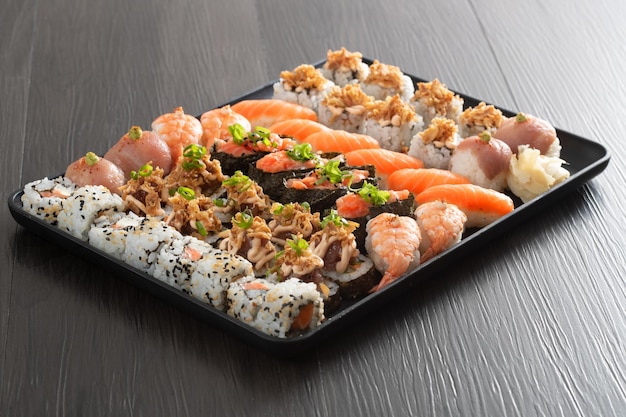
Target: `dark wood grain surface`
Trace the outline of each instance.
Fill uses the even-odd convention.
[[[280,71],[323,59],[327,50],[345,46],[426,79],[437,77],[451,88],[511,110],[521,110],[546,118],[558,127],[601,143],[613,155],[607,170],[545,211],[458,263],[451,265],[433,282],[414,289],[303,357],[288,360],[270,356],[192,317],[15,224],[5,203],[0,206],[0,416],[245,416],[347,416],[621,416],[626,414],[626,255],[623,139],[625,130],[626,4],[619,0],[528,2],[486,0],[373,2],[267,0],[153,2],[149,1],[0,0],[0,100],[1,178],[3,200],[27,182],[63,171],[69,162],[88,151],[105,152],[132,124],[147,125],[158,115],[179,106],[196,115],[277,78]]]

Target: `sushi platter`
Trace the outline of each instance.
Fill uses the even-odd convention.
[[[226,145],[218,139],[205,146],[189,145],[177,148],[171,146],[150,155],[150,162],[167,154],[168,161],[158,166],[134,162],[134,170],[118,170],[121,195],[107,192],[106,198],[99,196],[104,185],[79,187],[67,178],[77,178],[101,160],[112,161],[120,167],[126,162],[122,147],[111,149],[102,159],[90,153],[80,160],[82,166],[70,165],[66,172],[27,185],[9,195],[8,203],[12,216],[23,227],[111,272],[113,276],[118,277],[156,296],[193,317],[222,329],[245,342],[267,352],[282,356],[292,356],[311,349],[341,330],[355,325],[368,314],[375,312],[384,304],[441,273],[451,262],[460,261],[469,253],[491,242],[501,234],[523,221],[543,211],[603,171],[608,165],[610,156],[606,149],[599,143],[556,128],[551,128],[558,138],[558,166],[554,172],[564,172],[560,179],[538,193],[528,195],[528,189],[516,190],[509,175],[510,190],[503,186],[498,195],[511,204],[510,210],[488,219],[477,219],[465,210],[454,207],[463,223],[456,242],[435,252],[420,250],[415,249],[416,257],[397,273],[393,274],[383,255],[374,254],[373,236],[376,231],[375,221],[387,211],[383,207],[375,216],[373,208],[361,223],[351,217],[346,221],[339,207],[334,206],[345,195],[372,188],[372,195],[379,196],[375,181],[368,185],[368,178],[377,178],[378,184],[387,197],[404,187],[393,188],[394,176],[374,170],[368,160],[351,162],[348,155],[357,154],[358,149],[334,149],[307,142],[307,149],[301,149],[286,143],[285,152],[304,154],[314,149],[317,171],[322,157],[330,173],[345,172],[345,166],[364,168],[358,171],[365,179],[356,180],[356,169],[351,170],[349,186],[341,187],[341,194],[328,194],[327,189],[301,198],[299,192],[271,188],[293,182],[295,188],[307,186],[307,177],[291,174],[284,176],[273,170],[269,175],[252,170],[253,161],[244,163],[252,167],[247,170],[242,159],[233,161],[218,156],[218,144]],[[310,273],[298,275],[284,265],[292,265],[289,256],[319,251],[326,236],[316,241],[313,234],[306,240],[296,233],[263,243],[271,248],[264,256],[241,256],[241,247],[233,248],[239,238],[236,234],[239,228],[250,227],[256,220],[267,226],[261,215],[248,207],[228,216],[222,205],[227,199],[213,196],[208,205],[222,208],[217,217],[194,217],[194,221],[185,220],[196,194],[203,193],[214,196],[230,187],[237,189],[244,181],[248,190],[253,172],[270,195],[265,213],[279,213],[295,201],[316,215],[317,229],[330,229],[350,226],[349,235],[357,230],[363,232],[362,241],[352,236],[352,265],[368,265],[375,274],[354,288],[344,285],[343,277],[324,281],[311,281]],[[423,165],[406,170],[426,168],[441,169],[442,158],[457,158],[451,163],[459,167],[458,174],[468,178],[477,166],[463,160],[460,142],[456,142],[449,153],[440,139],[437,146],[427,150],[425,128],[439,122],[438,130],[443,132],[450,121],[444,117],[428,117],[428,109],[416,118],[413,109],[389,122],[376,124],[366,119],[355,121],[350,115],[343,117],[336,107],[321,108],[331,100],[315,100],[310,92],[319,87],[309,85],[305,88],[290,88],[287,81],[295,79],[294,72],[282,72],[279,79],[213,109],[232,109],[250,119],[244,105],[261,100],[289,100],[289,94],[305,91],[309,96],[293,99],[298,105],[314,109],[316,122],[318,118],[333,129],[363,134],[357,146],[366,147],[372,141],[373,152],[380,152],[379,147],[396,154],[411,155]],[[212,149],[215,168],[212,179],[215,186],[202,185],[203,189],[189,186],[169,185],[169,198],[182,208],[179,214],[164,213],[165,204],[157,203],[149,208],[148,191],[139,192],[131,187],[158,173],[161,166],[185,160],[185,170],[189,171],[199,167],[207,168]],[[409,91],[402,87],[395,93],[388,91],[389,85],[369,87],[365,82],[369,70],[373,71],[379,62],[359,56],[359,66],[343,73],[329,65],[330,51],[329,58],[306,68],[310,72],[324,71],[323,88],[352,88],[356,82],[346,78],[361,77],[368,98],[379,94],[376,103],[393,102],[389,97],[408,102],[418,86],[431,86],[433,82],[403,73],[397,78],[408,84]],[[246,140],[251,137],[267,142],[271,130],[270,123],[260,118],[244,129],[238,123],[229,125],[226,134],[233,139]],[[257,324],[265,310],[277,317],[285,306],[284,302],[275,310],[269,296],[277,298],[288,297],[290,306],[297,305],[287,313],[286,324],[276,323],[261,326]],[[39,214],[49,208],[36,207],[32,198],[54,198],[56,192],[65,192],[57,222]],[[484,107],[486,103],[461,93],[445,91],[459,103],[456,119],[470,110]],[[425,192],[410,191],[412,207],[406,215],[392,214],[395,220],[403,217],[418,229],[412,234],[422,235],[413,216],[416,207],[426,204]],[[491,105],[499,118],[527,122],[527,116]],[[82,224],[74,219],[87,200],[99,201]],[[132,129],[122,139],[130,143],[153,132]],[[342,300],[331,307],[329,284],[336,285],[344,296]],[[413,117],[411,126],[391,134],[385,129],[391,125],[401,128],[406,113]],[[462,139],[475,138],[478,145],[491,139],[480,132],[465,132]],[[527,145],[522,145],[512,158],[508,145],[506,168],[508,174],[509,160],[522,157]],[[168,177],[160,169],[161,181],[167,194]],[[211,229],[211,224],[232,223],[232,227]],[[182,275],[176,275],[167,267],[174,263]],[[322,268],[324,255],[311,256],[321,262],[316,268]],[[261,303],[262,307],[251,312],[250,303]],[[459,130],[471,128],[471,123],[465,121]],[[363,105],[376,114],[375,104]],[[154,133],[159,129],[158,118],[152,126]],[[123,239],[122,247],[115,246],[115,239]],[[325,139],[331,129],[324,128],[322,134]],[[204,114],[192,118],[205,122]],[[130,255],[131,247],[141,248]],[[307,322],[301,322],[306,309]],[[216,296],[213,292],[216,287],[221,288]],[[279,126],[278,121],[273,119],[272,125]],[[275,150],[271,149],[263,154],[272,154]],[[442,163],[451,167],[449,159]],[[318,185],[322,182],[318,177],[314,183]],[[286,142],[293,137],[285,134]],[[406,133],[406,139],[396,139]],[[272,142],[274,149],[282,147]],[[68,223],[67,228],[59,225],[64,222]],[[456,124],[452,131],[456,136]]]

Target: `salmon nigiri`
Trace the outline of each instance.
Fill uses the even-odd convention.
[[[302,142],[305,141],[308,136],[321,131],[328,131],[331,129],[323,124],[313,120],[307,119],[288,119],[290,120],[285,120],[275,123],[269,128],[271,132],[284,136],[288,136]]]
[[[317,116],[315,112],[309,108],[293,103],[277,99],[251,99],[243,100],[231,106],[233,111],[245,117],[251,123],[252,127],[259,126],[268,128],[278,122],[289,119],[307,119],[317,121]]]
[[[390,189],[395,190],[408,190],[416,196],[426,189],[434,185],[449,184],[464,184],[471,183],[467,178],[459,174],[447,170],[435,168],[404,168],[394,172],[388,177],[387,184]]]
[[[495,221],[514,210],[514,204],[512,199],[504,193],[472,184],[445,184],[430,187],[416,196],[416,203],[421,204],[433,201],[441,201],[455,205],[461,209],[467,216],[467,220],[466,227],[483,227]]]
[[[379,149],[380,145],[375,139],[367,135],[351,133],[344,130],[329,130],[317,132],[304,139],[304,142],[309,143],[315,152],[336,152],[345,153],[356,150],[363,149]]]
[[[390,174],[399,169],[408,168],[423,168],[423,162],[419,159],[403,153],[384,149],[360,149],[345,153],[345,158],[347,163],[352,166],[358,166],[373,165],[376,169],[377,176],[381,178],[380,185],[382,187],[386,186],[387,179]]]

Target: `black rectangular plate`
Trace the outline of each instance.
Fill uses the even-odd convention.
[[[351,303],[345,304],[318,328],[296,337],[281,339],[267,335],[188,295],[128,265],[50,225],[23,210],[21,202],[22,189],[13,192],[7,200],[13,218],[25,228],[110,271],[117,276],[160,298],[196,318],[221,328],[230,334],[266,352],[282,356],[293,356],[311,349],[335,333],[353,324],[360,318],[400,295],[408,289],[421,284],[453,262],[462,258],[472,251],[491,241],[518,223],[538,213],[602,172],[608,165],[610,158],[608,151],[600,144],[573,134],[557,129],[562,148],[561,157],[568,163],[567,168],[571,174],[568,179],[530,202],[522,204],[518,201],[514,211],[495,222],[467,236],[453,248],[430,260],[382,290]],[[225,104],[232,104],[243,99],[271,98],[274,84],[270,83]],[[481,101],[459,93],[464,100],[465,107],[474,106]],[[499,108],[506,116],[514,116],[513,112]],[[415,83],[427,80],[411,76]],[[372,60],[363,59],[370,64]]]

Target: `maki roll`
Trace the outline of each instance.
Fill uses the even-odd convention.
[[[184,238],[181,234],[163,221],[153,217],[146,217],[141,219],[139,223],[128,230],[125,249],[121,259],[129,265],[149,274],[153,271],[157,256],[162,247],[170,243],[174,240]]]
[[[356,167],[343,165],[339,159],[333,159],[302,176],[286,180],[284,191],[275,197],[277,201],[284,204],[292,202],[309,203],[312,212],[323,212],[334,205],[335,201],[348,192],[349,187],[359,186],[365,180],[375,181],[375,170],[372,166]]]
[[[304,64],[297,67],[292,71],[282,71],[280,74],[280,80],[273,85],[273,99],[278,99],[288,102],[295,103],[310,109],[317,113],[318,109],[319,103],[327,92],[335,83],[325,78],[319,70],[313,66],[308,64]]]
[[[382,63],[376,60],[369,66],[369,73],[365,80],[361,83],[361,87],[365,93],[371,96],[376,100],[383,100],[390,96],[398,95],[404,101],[408,102],[414,93],[414,87],[413,82],[410,77],[404,74],[399,67]]]
[[[338,87],[343,87],[349,84],[356,84],[364,81],[367,77],[369,73],[369,68],[367,64],[362,61],[362,54],[359,52],[350,52],[343,47],[339,50],[334,51],[330,50],[327,53],[327,57],[326,61],[320,70],[323,76],[327,79],[333,81]]]
[[[245,278],[236,281],[230,285],[227,291],[228,307],[227,311],[229,315],[247,324],[268,335],[283,338],[296,335],[319,326],[324,320],[324,303],[314,283],[306,283],[296,278],[289,279],[279,282],[272,282],[268,280],[259,278]]]
[[[260,217],[251,215],[249,211],[237,213],[232,219],[232,228],[226,230],[219,236],[223,238],[219,244],[219,248],[234,255],[239,255],[244,257],[252,263],[257,274],[262,275],[272,266],[276,253],[276,249],[272,241],[272,236],[271,231],[265,220]]]
[[[184,187],[193,190],[196,195],[212,196],[221,186],[223,181],[226,179],[222,171],[220,161],[216,159],[212,159],[205,146],[194,144],[190,144],[183,151],[182,157],[178,161],[171,173],[166,177],[165,186],[169,193],[173,193],[180,187]]]
[[[184,235],[189,235],[203,240],[212,241],[217,240],[217,235],[222,229],[222,223],[219,217],[215,213],[215,205],[213,200],[201,194],[195,195],[193,190],[180,186],[175,195],[168,200],[168,204],[171,211],[164,220],[169,225]]]
[[[283,204],[274,202],[271,209],[272,217],[268,224],[272,234],[271,240],[276,244],[284,247],[287,239],[294,235],[299,235],[306,239],[321,228],[320,212],[311,212],[310,204],[306,203],[293,203]]]
[[[162,216],[166,213],[163,209],[165,192],[166,188],[164,178],[164,173],[163,169],[159,167],[153,168],[151,164],[146,164],[137,171],[132,171],[128,182],[120,188],[121,194],[125,204],[126,210],[129,210],[140,216]]]
[[[96,186],[88,185],[76,189],[71,195],[63,200],[62,207],[57,217],[58,224],[57,225],[60,229],[81,240],[86,241],[88,237],[89,230],[96,219],[101,216],[109,216],[124,211],[124,204],[120,196],[112,193],[109,189],[100,185]]]
[[[233,175],[222,182],[225,194],[225,197],[216,198],[214,211],[222,220],[229,219],[238,212],[248,211],[254,216],[261,216],[265,218],[269,216],[269,210],[271,207],[271,201],[262,188],[252,179],[240,171],[236,171]]]
[[[381,148],[398,152],[405,151],[411,143],[411,140],[417,132],[421,131],[423,127],[423,120],[408,103],[403,101],[398,94],[387,97],[383,100],[377,100],[366,105],[366,114],[364,124],[364,133],[376,139],[379,143]]]
[[[426,129],[416,134],[412,139],[408,154],[423,161],[425,168],[429,168],[448,169],[453,152],[462,139],[457,133],[458,129],[455,122],[447,118],[435,117]]]
[[[410,102],[414,107],[416,112],[421,115],[424,121],[424,125],[428,126],[434,117],[442,117],[450,119],[457,122],[460,115],[463,110],[463,99],[451,91],[442,83],[437,78],[430,82],[418,82],[417,89]]]
[[[266,155],[254,163],[249,165],[248,176],[257,183],[270,198],[276,199],[284,192],[285,186],[284,184],[287,180],[301,176],[313,169],[321,163],[327,162],[317,153],[313,152],[311,145],[307,143],[296,144],[292,149],[274,152]]]
[[[487,131],[493,135],[500,126],[504,119],[501,111],[492,105],[488,105],[481,101],[477,106],[465,109],[458,118],[459,134],[462,138],[465,138],[478,135],[484,131]]]
[[[320,101],[318,115],[319,122],[333,129],[339,129],[354,133],[359,133],[364,131],[364,123],[366,112],[366,106],[372,102],[373,98],[363,92],[359,84],[349,84],[343,87],[334,86],[330,89],[324,98]]]
[[[219,161],[222,173],[226,175],[232,175],[238,170],[245,170],[248,165],[252,164],[264,156],[269,153],[293,148],[296,143],[293,139],[280,136],[271,132],[268,128],[257,126],[251,131],[246,131],[244,127],[240,124],[235,124],[228,127],[233,139],[226,140],[216,139],[211,154],[213,159]]]
[[[359,224],[349,221],[339,216],[336,211],[332,210],[322,221],[322,229],[311,236],[309,243],[309,247],[312,253],[322,259],[323,263],[321,274],[335,282],[338,286],[342,299],[353,299],[365,295],[379,280],[380,276],[375,270],[372,261],[360,254],[354,233]]]
[[[122,259],[125,251],[127,238],[129,231],[137,227],[143,218],[136,215],[132,212],[128,213],[117,213],[112,216],[102,216],[96,219],[93,224],[88,233],[88,243],[92,246],[112,256],[117,259]]]
[[[22,207],[27,212],[54,226],[58,224],[57,217],[62,208],[63,201],[69,197],[73,193],[76,188],[75,184],[64,176],[60,176],[52,179],[46,177],[40,180],[33,181],[24,185],[24,191],[21,197]]]

